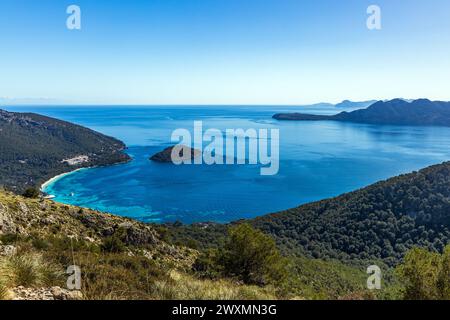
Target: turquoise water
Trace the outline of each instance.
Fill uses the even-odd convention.
[[[332,114],[337,111],[331,107],[302,108],[266,106],[236,107],[130,107],[32,107],[8,108],[13,111],[33,111],[77,123],[118,138],[125,142],[130,148],[126,151],[134,158],[130,163],[107,167],[82,170],[67,176],[47,186],[45,191],[56,196],[55,201],[96,209],[151,222],[163,222],[179,220],[186,223],[205,221],[225,222],[243,218],[248,218],[297,206],[304,203],[334,196],[362,187],[385,178],[415,170],[450,159],[450,128],[385,126],[330,122],[280,122],[270,119],[275,112],[308,110],[312,113]],[[194,120],[202,120],[205,128],[217,128],[223,130],[227,128],[280,128],[280,170],[276,176],[261,176],[257,165],[178,166],[151,162],[147,157],[170,145],[170,137],[173,130],[179,128],[192,129]]]

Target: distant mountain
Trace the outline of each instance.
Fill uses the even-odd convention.
[[[337,108],[346,109],[344,108],[350,109],[355,108],[366,108],[378,101],[376,100],[371,100],[367,101],[355,102],[349,100],[345,100],[340,103],[336,104],[335,107]]]
[[[323,102],[319,102],[321,103],[317,103],[308,105],[301,105],[301,107],[316,108],[324,108],[333,107],[335,106],[331,103]]]
[[[0,110],[0,185],[17,192],[21,192],[27,187],[35,187],[55,175],[83,167],[113,164],[119,162],[127,161],[130,157],[122,152],[126,147],[121,141],[75,124],[32,113],[17,113]]]
[[[426,125],[443,126],[450,126],[450,102],[435,101],[431,101],[427,99],[421,99],[410,102],[400,99],[395,99],[388,101],[379,101],[373,104],[369,108],[357,110],[350,112],[342,112],[336,115],[326,116],[328,115],[315,115],[299,113],[281,113],[273,116],[274,119],[283,120],[313,121],[322,120],[329,120],[353,122],[376,124],[414,125],[424,126]]]

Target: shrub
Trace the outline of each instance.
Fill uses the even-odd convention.
[[[271,283],[281,283],[287,277],[287,259],[283,258],[277,248],[273,239],[269,236],[254,228],[248,224],[240,224],[230,228],[228,237],[224,246],[217,251],[211,250],[204,253],[198,257],[194,265],[194,269],[210,277],[220,273],[224,276],[235,278],[247,284],[265,285]]]
[[[34,248],[40,250],[44,250],[49,248],[49,244],[46,240],[39,238],[33,238],[32,240],[32,244]]]
[[[2,242],[4,244],[13,244],[23,239],[22,238],[19,234],[2,234],[4,235],[0,235],[0,242]]]
[[[446,300],[450,300],[450,245],[444,249],[444,250],[443,254],[441,258],[441,266],[439,274],[438,273],[437,284],[436,282],[438,292],[438,296]]]
[[[38,198],[40,194],[39,190],[38,190],[35,188],[29,187],[31,188],[27,188],[22,195],[27,198]]]
[[[105,239],[102,244],[101,249],[106,252],[114,253],[118,253],[126,251],[126,247],[122,240],[118,237],[119,236],[114,235]]]
[[[198,256],[192,267],[193,269],[200,277],[212,279],[216,279],[220,277],[223,271],[218,260],[219,255],[217,249],[209,249],[204,252]]]
[[[435,252],[431,252],[422,248],[414,248],[407,252],[403,263],[396,268],[396,272],[400,279],[404,283],[403,298],[407,300],[428,300],[441,299],[446,300],[450,299],[450,245],[445,248],[442,255]]]

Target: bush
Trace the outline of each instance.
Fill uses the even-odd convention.
[[[412,248],[406,255],[403,263],[396,268],[396,272],[402,282],[404,283],[403,298],[407,300],[433,300],[437,299],[446,300],[450,300],[450,245],[444,249],[443,255],[434,252],[430,252],[422,248]]]
[[[115,235],[112,236],[107,238],[106,238],[103,243],[101,247],[101,249],[105,252],[116,253],[120,253],[125,251],[126,250],[126,246],[125,245],[119,237]]]
[[[7,245],[9,244],[13,244],[23,239],[22,238],[19,234],[2,234],[4,235],[0,235],[0,242]]]
[[[28,187],[22,195],[27,198],[38,198],[40,194],[40,191],[35,188],[31,188],[31,186],[29,189]]]
[[[218,250],[211,250],[204,253],[199,257],[194,265],[194,269],[208,276],[213,277],[217,274],[222,274],[223,276],[235,278],[247,284],[251,284],[264,285],[272,283],[281,283],[287,277],[287,259],[283,258],[277,248],[273,239],[269,236],[264,234],[260,231],[255,229],[248,224],[240,224],[230,228],[228,237],[224,246]]]
[[[444,250],[443,254],[441,258],[441,266],[436,285],[437,285],[438,296],[443,299],[448,300],[450,300],[450,245],[448,245]]]
[[[199,255],[193,265],[193,269],[199,276],[204,278],[215,279],[220,278],[221,274],[223,271],[218,261],[218,257],[219,257],[217,249],[208,249],[208,250]]]
[[[44,250],[49,248],[49,244],[46,240],[39,238],[33,238],[32,241],[31,241],[34,248],[40,250]]]

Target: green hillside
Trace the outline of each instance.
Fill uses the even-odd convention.
[[[20,193],[28,187],[35,187],[53,176],[82,167],[113,164],[119,162],[127,161],[129,157],[122,152],[125,148],[124,144],[115,138],[109,137],[84,127],[63,121],[32,113],[16,113],[0,110],[0,185]],[[80,156],[84,156],[79,163],[71,163],[66,161]]]
[[[263,216],[247,221],[255,227],[272,236],[284,253],[323,259],[335,259],[353,264],[369,261],[380,260],[391,266],[399,263],[407,251],[414,246],[421,246],[440,253],[445,246],[450,243],[450,162],[425,168],[421,171],[395,177],[338,197],[308,204],[278,213]],[[170,224],[165,226],[168,239],[175,243],[187,243],[196,248],[213,248],[222,245],[227,225],[211,223],[190,225]]]

